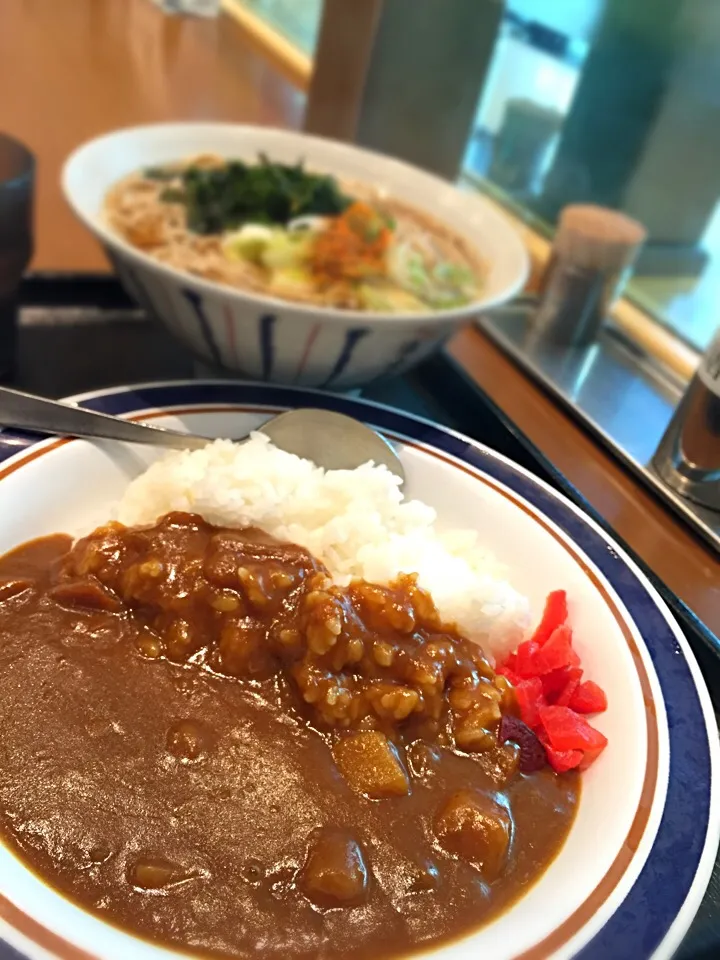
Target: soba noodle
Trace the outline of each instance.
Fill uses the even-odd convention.
[[[398,200],[380,197],[363,184],[342,183],[342,191],[376,211],[393,228],[385,256],[387,264],[384,275],[369,275],[359,282],[357,278],[319,276],[310,259],[302,270],[270,270],[264,261],[237,254],[232,246],[233,237],[242,237],[244,232],[195,233],[188,225],[188,208],[181,198],[184,171],[190,168],[223,168],[227,162],[220,158],[205,156],[162,168],[162,178],[150,171],[135,172],[113,186],[105,198],[104,215],[109,226],[130,244],[170,267],[239,289],[321,307],[374,310],[382,312],[428,312],[444,308],[444,302],[434,303],[432,297],[423,293],[436,284],[443,297],[441,276],[455,271],[456,299],[469,302],[476,298],[484,270],[482,262],[468,242],[432,218]],[[315,228],[321,231],[336,217],[305,217],[309,221],[319,221]],[[419,274],[419,263],[427,268],[425,279]],[[270,229],[264,224],[257,229],[265,236]]]

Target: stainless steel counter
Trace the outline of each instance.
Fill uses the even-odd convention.
[[[598,341],[587,347],[571,348],[555,345],[535,336],[531,323],[536,300],[524,298],[489,312],[477,320],[480,329],[557,399],[705,539],[720,552],[720,513],[706,509],[679,496],[663,482],[651,465],[651,459],[684,389],[684,384],[676,380],[610,325],[602,331]]]

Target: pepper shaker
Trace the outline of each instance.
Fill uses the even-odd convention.
[[[531,329],[532,339],[546,339],[560,345],[582,347],[594,341],[614,302],[622,291],[647,232],[639,222],[619,212],[593,205],[570,205],[562,211],[549,263],[540,285],[541,298]]]

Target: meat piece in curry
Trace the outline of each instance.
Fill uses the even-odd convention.
[[[441,621],[431,599],[409,575],[386,588],[362,582],[336,587],[321,564],[299,546],[278,542],[257,529],[221,530],[190,514],[169,514],[152,527],[129,529],[112,523],[75,544],[62,535],[23,546],[0,559],[0,833],[35,871],[84,907],[142,936],[196,952],[232,957],[385,959],[469,933],[513,902],[552,860],[566,836],[576,807],[580,783],[575,776],[518,772],[517,747],[497,741],[500,718],[516,711],[511,687],[492,668],[478,647]]]

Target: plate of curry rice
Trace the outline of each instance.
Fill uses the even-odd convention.
[[[380,405],[298,388],[215,381],[141,384],[72,398],[92,409],[220,439],[199,450],[168,453],[132,445],[43,438],[3,430],[0,439],[0,957],[147,960],[183,956],[285,960],[383,960],[419,956],[442,960],[509,960],[670,958],[702,900],[717,850],[720,827],[717,730],[708,694],[686,639],[649,581],[618,545],[576,506],[510,460],[458,433]],[[355,417],[380,431],[397,447],[405,472],[404,485],[381,465],[330,472],[273,446],[263,434],[233,443],[279,411],[318,406]]]

